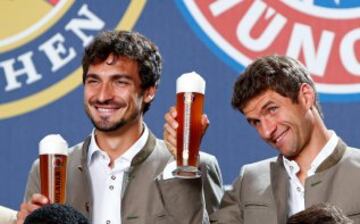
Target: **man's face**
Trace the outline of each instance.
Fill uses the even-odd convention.
[[[249,102],[244,109],[244,114],[250,124],[255,127],[260,136],[264,140],[286,157],[295,159],[309,143],[311,136],[312,127],[311,116],[309,110],[310,107],[302,100],[297,103],[293,103],[290,98],[284,97],[272,90],[267,90],[265,92],[249,101]]]
[[[100,63],[90,65],[85,79],[84,90],[84,103],[86,112],[93,123],[97,130],[106,132],[118,130],[126,125],[130,125],[140,121],[142,117],[142,112],[143,104],[151,101],[152,97],[148,97],[150,89],[155,87],[151,87],[144,91],[141,88],[141,82],[139,74],[138,65],[136,61],[125,57],[114,57],[113,55],[109,55],[107,59]]]

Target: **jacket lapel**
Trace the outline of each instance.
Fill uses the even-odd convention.
[[[339,138],[338,142],[333,152],[329,157],[324,160],[322,164],[317,168],[316,173],[321,172],[335,165],[343,156],[347,147],[345,143]]]
[[[121,198],[123,198],[125,194],[127,188],[132,179],[134,179],[135,175],[135,172],[139,164],[140,164],[151,154],[155,147],[156,141],[155,137],[154,136],[150,130],[149,131],[149,136],[142,150],[141,150],[136,154],[131,163],[131,167],[125,172],[124,173],[123,182],[122,187]]]
[[[132,212],[135,211],[139,211],[144,206],[138,204],[133,201],[129,202],[138,196],[133,194],[140,191],[144,191],[143,187],[141,184],[141,180],[152,177],[146,176],[140,176],[144,173],[137,171],[140,169],[140,165],[149,157],[154,150],[156,144],[156,140],[154,135],[149,131],[149,136],[145,145],[141,151],[134,157],[131,163],[131,167],[124,174],[122,188],[122,196],[121,194],[122,202],[121,211],[122,221],[125,222],[128,220],[138,219],[140,214]]]
[[[68,185],[67,192],[69,196],[67,199],[69,204],[70,204],[87,216],[90,221],[91,219],[93,198],[92,197],[91,182],[87,164],[87,157],[88,149],[90,142],[91,138],[89,135],[84,141],[81,147],[81,151],[77,149],[77,150],[73,152],[69,158],[69,162],[68,179]]]
[[[149,131],[149,136],[145,145],[142,150],[140,150],[133,159],[131,165],[133,167],[134,167],[140,164],[151,154],[155,147],[156,141],[155,137],[154,136],[150,130]]]
[[[287,218],[288,214],[288,201],[289,183],[288,176],[284,167],[283,166],[282,156],[280,154],[276,162],[271,162],[270,167],[271,179],[271,183],[274,199],[276,206],[277,212],[278,224],[286,223]]]
[[[309,207],[320,202],[324,202],[328,200],[330,192],[329,190],[331,187],[327,186],[332,182],[336,170],[328,170],[340,161],[344,154],[347,146],[345,144],[340,138],[338,143],[333,152],[330,156],[323,161],[317,169],[314,175],[307,178],[305,182],[305,190],[306,188],[305,197],[305,208]]]

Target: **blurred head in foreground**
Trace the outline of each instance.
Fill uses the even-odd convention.
[[[66,205],[55,204],[51,204],[42,207],[36,210],[26,217],[24,224],[86,224],[90,223],[88,221],[82,214],[71,207]]]
[[[342,210],[333,205],[326,203],[322,203],[315,205],[308,208],[301,212],[297,213],[290,217],[289,218],[287,224],[353,224],[353,221],[346,217]]]

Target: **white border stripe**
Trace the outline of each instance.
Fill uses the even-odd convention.
[[[19,33],[12,36],[6,38],[2,40],[0,40],[0,48],[4,47],[5,46],[16,42],[30,35],[30,34],[35,32],[48,22],[52,17],[56,16],[58,12],[62,9],[67,2],[69,0],[60,0],[58,4],[45,16],[39,21],[23,31]]]

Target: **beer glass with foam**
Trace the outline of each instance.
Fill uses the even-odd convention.
[[[200,176],[200,171],[198,170],[199,150],[202,134],[202,130],[201,119],[203,111],[205,88],[205,80],[200,75],[195,72],[187,73],[182,75],[177,79],[176,86],[177,104],[176,102],[177,114],[177,120],[179,124],[177,131],[177,168],[174,173],[174,175],[180,178],[195,178]]]
[[[67,170],[66,172],[68,149],[68,145],[66,141],[59,135],[52,134],[45,137],[40,141],[39,146],[40,168],[41,193],[48,198],[50,203],[57,203],[64,204],[66,199],[66,186]]]

